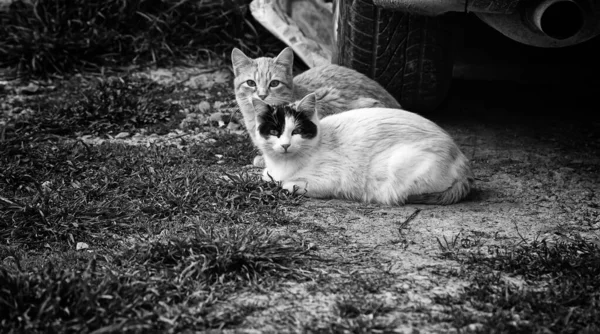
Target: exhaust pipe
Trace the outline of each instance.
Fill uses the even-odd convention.
[[[521,43],[533,46],[551,48],[563,47],[581,43],[592,38],[600,33],[600,16],[594,14],[591,0],[543,0],[530,7],[520,8],[512,14],[505,15],[482,13],[474,13],[480,19],[493,28],[510,38]]]
[[[556,40],[564,40],[572,37],[578,34],[583,27],[585,20],[585,12],[581,5],[577,2],[572,0],[545,0],[530,11],[528,16],[530,21],[538,31]]]

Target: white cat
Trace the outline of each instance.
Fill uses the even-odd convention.
[[[391,205],[399,205],[407,203],[442,204],[453,204],[464,198],[471,190],[474,180],[468,160],[448,134],[434,123],[416,114],[399,109],[375,108],[353,110],[319,119],[314,94],[310,94],[294,105],[271,106],[259,99],[252,99],[256,114],[256,141],[265,158],[266,167],[262,179],[282,181],[282,187],[290,191],[295,190],[315,198],[339,198]]]

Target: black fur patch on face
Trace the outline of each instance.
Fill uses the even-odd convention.
[[[294,134],[298,134],[302,136],[302,138],[311,139],[317,135],[317,126],[303,113],[299,112],[287,105],[269,105],[269,112],[258,114],[258,131],[262,137],[267,138],[272,135],[279,137],[285,128],[286,117],[293,117],[296,121],[296,126],[294,130]]]
[[[278,106],[268,105],[268,112],[262,112],[257,116],[258,124],[258,129],[259,133],[262,137],[267,138],[272,135],[271,133],[275,131],[278,133],[276,137],[279,137],[284,129],[285,125],[285,112],[282,106]]]

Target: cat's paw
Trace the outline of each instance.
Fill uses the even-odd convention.
[[[270,182],[275,181],[271,175],[270,174],[267,168],[264,168],[263,171],[262,176],[262,180],[268,182]]]
[[[306,194],[307,192],[306,182],[301,182],[295,181],[297,182],[287,181],[289,182],[285,182],[282,184],[282,188],[292,193],[295,192],[301,194]]]
[[[262,155],[258,155],[254,157],[253,162],[253,166],[260,168],[262,168],[266,167],[265,161],[263,156]]]

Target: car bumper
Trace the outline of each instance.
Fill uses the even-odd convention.
[[[473,12],[484,22],[508,37],[524,44],[540,47],[562,47],[578,44],[588,40],[600,34],[600,0],[535,0],[531,1],[511,0],[373,0],[374,5],[381,8],[428,16],[437,16],[449,12]]]

